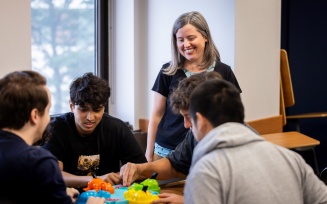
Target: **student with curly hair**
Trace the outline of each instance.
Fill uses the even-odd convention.
[[[186,78],[179,82],[178,86],[171,95],[170,104],[172,111],[176,114],[181,114],[184,119],[184,127],[188,129],[185,139],[171,152],[165,157],[152,162],[140,164],[128,163],[122,167],[120,173],[122,177],[124,185],[131,185],[133,181],[150,177],[153,172],[157,172],[158,174],[157,180],[169,179],[178,177],[183,179],[188,175],[191,164],[194,149],[197,143],[190,129],[191,127],[191,121],[188,112],[189,102],[189,98],[194,88],[208,79],[222,79],[222,76],[217,72],[203,72]],[[172,193],[159,194],[160,199],[152,202],[154,203],[169,203],[174,204],[183,203],[183,196]]]
[[[86,186],[94,174],[106,181],[115,184],[120,182],[119,170],[121,165],[128,162],[139,163],[147,162],[142,150],[128,126],[122,121],[105,113],[105,106],[110,95],[110,88],[107,81],[90,73],[86,73],[72,82],[70,88],[70,99],[69,103],[71,111],[56,117],[51,121],[49,130],[51,135],[49,140],[42,146],[52,152],[58,159],[66,184],[71,187],[81,188]]]

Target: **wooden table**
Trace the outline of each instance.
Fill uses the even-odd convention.
[[[320,141],[317,140],[307,136],[299,132],[286,132],[267,134],[263,134],[262,137],[266,140],[273,143],[290,149],[307,148],[312,148],[320,144]]]
[[[286,148],[291,149],[298,151],[306,151],[308,150],[312,152],[312,156],[313,162],[312,167],[318,177],[320,175],[319,170],[318,164],[315,151],[315,147],[320,144],[320,141],[305,135],[299,132],[293,131],[291,132],[286,132],[267,134],[263,134],[262,137],[266,139],[265,140],[275,144],[278,145],[282,146]]]
[[[160,193],[174,193],[179,195],[183,195],[184,186],[185,184],[185,180],[183,180],[175,182],[162,185],[159,187],[161,188]]]

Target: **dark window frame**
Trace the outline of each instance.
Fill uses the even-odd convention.
[[[108,0],[95,0],[95,49],[96,47],[95,56],[95,67],[96,75],[108,81],[109,84],[109,57],[108,42],[109,38],[108,31],[109,27],[108,22],[108,9],[109,11],[108,4]],[[105,112],[108,112],[109,108],[109,104],[108,102],[105,108]]]

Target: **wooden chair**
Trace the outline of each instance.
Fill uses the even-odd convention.
[[[299,119],[304,118],[308,118],[314,114],[305,114],[290,116],[286,116],[286,108],[294,105],[295,103],[294,95],[291,81],[291,77],[288,63],[287,54],[285,50],[281,50],[281,69],[280,92],[280,115],[249,121],[247,121],[248,124],[259,132],[266,140],[278,145],[294,150],[300,153],[306,151],[311,152],[310,157],[310,161],[307,161],[312,167],[316,174],[319,176],[319,169],[315,151],[315,147],[321,143],[319,141],[300,133],[299,124],[297,127],[297,131],[287,132],[283,132],[283,128],[289,120],[295,118]],[[320,117],[324,116],[324,114],[315,113],[315,117]],[[307,117],[300,117],[305,116]]]
[[[280,97],[280,102],[281,106],[280,112],[283,116],[284,120],[284,126],[287,122],[285,121],[296,122],[296,129],[299,133],[300,131],[300,120],[302,119],[313,118],[323,118],[327,117],[327,112],[321,112],[307,113],[292,115],[287,115],[286,112],[286,108],[288,108],[294,106],[295,102],[291,76],[289,63],[288,58],[287,51],[283,49],[281,49],[280,54],[280,58],[281,62],[280,67],[281,78],[280,83],[281,92]]]
[[[141,118],[140,120],[139,118],[139,130],[133,131],[134,136],[137,141],[142,149],[142,150],[145,154],[146,150],[147,144],[147,133],[149,120]]]
[[[276,115],[278,116],[273,116],[265,118],[257,119],[258,120],[247,121],[248,126],[249,125],[257,131],[260,135],[274,133],[279,133],[283,132],[283,116],[281,115]]]
[[[299,152],[307,151],[310,155],[307,161],[312,167],[316,174],[319,175],[319,171],[318,164],[315,151],[315,147],[320,144],[320,141],[303,134],[297,131],[283,132],[283,126],[285,125],[284,120],[284,115],[276,115],[278,116],[273,116],[265,118],[261,118],[256,120],[246,121],[246,123],[256,130],[265,140],[280,146]]]
[[[147,132],[148,130],[149,119],[146,119],[142,118],[140,119],[139,120],[139,128],[141,131],[142,132]]]

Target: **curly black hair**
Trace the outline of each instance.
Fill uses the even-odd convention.
[[[107,81],[101,78],[96,76],[92,73],[85,73],[83,76],[76,79],[71,83],[70,88],[70,98],[71,102],[75,105],[85,106],[86,103],[90,104],[93,108],[98,108],[106,105],[110,96],[110,90],[111,92],[109,85]]]

